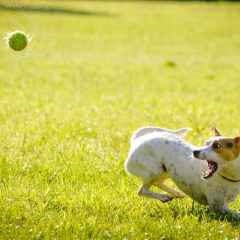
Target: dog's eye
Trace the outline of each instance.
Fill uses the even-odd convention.
[[[232,142],[228,142],[227,144],[226,142],[226,147],[228,148],[232,148],[233,147],[233,143]]]
[[[212,146],[214,150],[215,149],[220,149],[221,147],[220,143],[216,142],[214,142]]]

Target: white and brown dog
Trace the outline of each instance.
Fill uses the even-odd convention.
[[[206,145],[200,148],[192,145],[185,141],[183,137],[188,131],[188,129],[180,129],[176,131],[153,127],[148,127],[140,129],[134,133],[131,139],[131,147],[125,165],[126,171],[142,179],[142,185],[138,193],[139,195],[157,199],[163,202],[167,202],[175,198],[184,197],[186,194],[201,204],[209,205],[210,209],[224,213],[229,212],[228,207],[228,203],[234,200],[240,191],[240,137],[230,138],[221,136],[218,130],[214,127],[215,136],[208,140]],[[169,176],[184,194],[167,186],[164,182]],[[152,185],[157,186],[168,194],[154,193],[149,189]]]

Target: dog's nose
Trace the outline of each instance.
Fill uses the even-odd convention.
[[[199,156],[200,152],[199,150],[194,150],[193,153],[194,157],[198,158],[197,157]]]

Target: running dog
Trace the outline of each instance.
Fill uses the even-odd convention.
[[[125,164],[125,168],[127,172],[136,176],[142,180],[142,185],[137,193],[141,196],[144,196],[160,200],[162,202],[168,202],[175,198],[182,198],[186,194],[201,204],[209,205],[210,209],[224,213],[231,212],[228,208],[228,203],[234,200],[240,191],[240,137],[231,138],[222,136],[216,128],[214,128],[214,137],[210,138],[203,147],[197,147],[185,141],[183,137],[187,133],[189,129],[185,128],[174,131],[167,129],[152,127],[146,127],[138,130],[132,135],[130,150]],[[167,186],[164,181],[170,177],[182,192],[176,190]],[[166,193],[164,194],[151,191],[150,187],[154,185],[158,187]],[[239,217],[239,213],[234,215]]]

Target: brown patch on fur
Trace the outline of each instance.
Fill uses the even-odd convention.
[[[237,138],[225,138],[218,140],[215,141],[212,146],[212,149],[221,156],[224,160],[229,161],[235,160],[239,155],[240,151],[240,137],[235,137]]]

